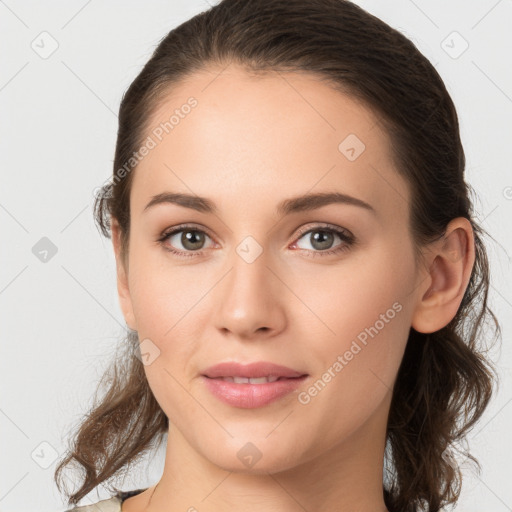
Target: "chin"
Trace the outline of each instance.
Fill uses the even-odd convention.
[[[292,444],[288,447],[281,442],[279,446],[275,446],[268,439],[253,437],[254,441],[241,441],[239,437],[231,439],[228,446],[223,446],[217,445],[215,453],[208,453],[210,450],[202,450],[204,457],[217,466],[227,471],[243,474],[261,475],[265,475],[269,473],[276,473],[290,469],[294,467],[298,464],[296,448]],[[252,436],[245,436],[245,439],[250,439]],[[217,450],[220,446],[221,451]]]

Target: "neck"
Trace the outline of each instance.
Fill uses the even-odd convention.
[[[386,420],[389,403],[385,399],[382,409],[355,432],[343,438],[342,442],[320,453],[318,449],[309,452],[297,442],[297,453],[287,457],[289,461],[295,461],[295,456],[300,454],[300,464],[290,463],[288,468],[285,460],[268,457],[264,465],[265,452],[271,455],[278,452],[266,449],[258,462],[244,471],[238,457],[234,456],[230,459],[222,458],[229,449],[223,447],[221,458],[226,464],[214,464],[190,444],[177,427],[171,425],[168,434],[164,473],[151,498],[148,512],[200,511],[209,512],[260,512],[264,509],[268,512],[302,512],[306,511],[339,512],[386,512],[383,496],[383,462],[385,443],[385,429],[382,433],[382,421]],[[238,437],[228,440],[236,454],[245,443]]]

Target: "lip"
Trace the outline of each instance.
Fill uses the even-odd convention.
[[[212,378],[223,377],[240,377],[253,378],[271,376],[269,375],[280,377],[293,378],[300,377],[307,374],[304,372],[297,371],[287,367],[269,362],[263,361],[256,362],[244,365],[233,361],[227,361],[213,366],[206,369],[201,375]]]
[[[203,375],[201,377],[207,389],[221,401],[231,406],[248,409],[262,407],[283,397],[296,390],[304,381],[308,377],[305,375],[300,377],[290,378],[284,377],[280,380],[263,384],[237,383],[225,381],[220,378],[210,378]]]
[[[245,365],[234,362],[224,362],[207,369],[201,377],[207,389],[222,402],[235,407],[244,408],[255,408],[262,407],[283,397],[296,390],[309,375],[281,365],[277,365],[269,362],[258,362]],[[221,377],[234,377],[234,376],[250,378],[277,376],[279,380],[261,384],[225,382]]]

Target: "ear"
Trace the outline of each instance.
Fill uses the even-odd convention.
[[[116,262],[117,287],[119,300],[120,304],[126,323],[130,329],[137,330],[129,288],[128,281],[128,276],[127,257],[125,262],[121,255],[121,232],[117,219],[112,219],[111,227],[112,239]]]
[[[427,262],[428,272],[422,283],[424,283],[420,290],[420,298],[413,315],[412,326],[417,332],[430,333],[442,329],[455,317],[462,300],[470,278],[475,259],[474,235],[471,224],[467,218],[458,217],[450,222],[443,237],[439,240],[435,241],[429,249],[429,254]]]

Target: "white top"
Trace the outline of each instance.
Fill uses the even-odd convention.
[[[123,502],[130,497],[138,495],[147,490],[149,488],[137,488],[139,489],[126,491],[117,491],[114,496],[89,505],[75,506],[71,509],[66,510],[65,512],[121,512]]]
[[[116,497],[111,498],[102,500],[96,503],[89,505],[80,506],[76,506],[71,509],[66,510],[65,512],[121,512],[121,508],[122,502],[120,498]]]

